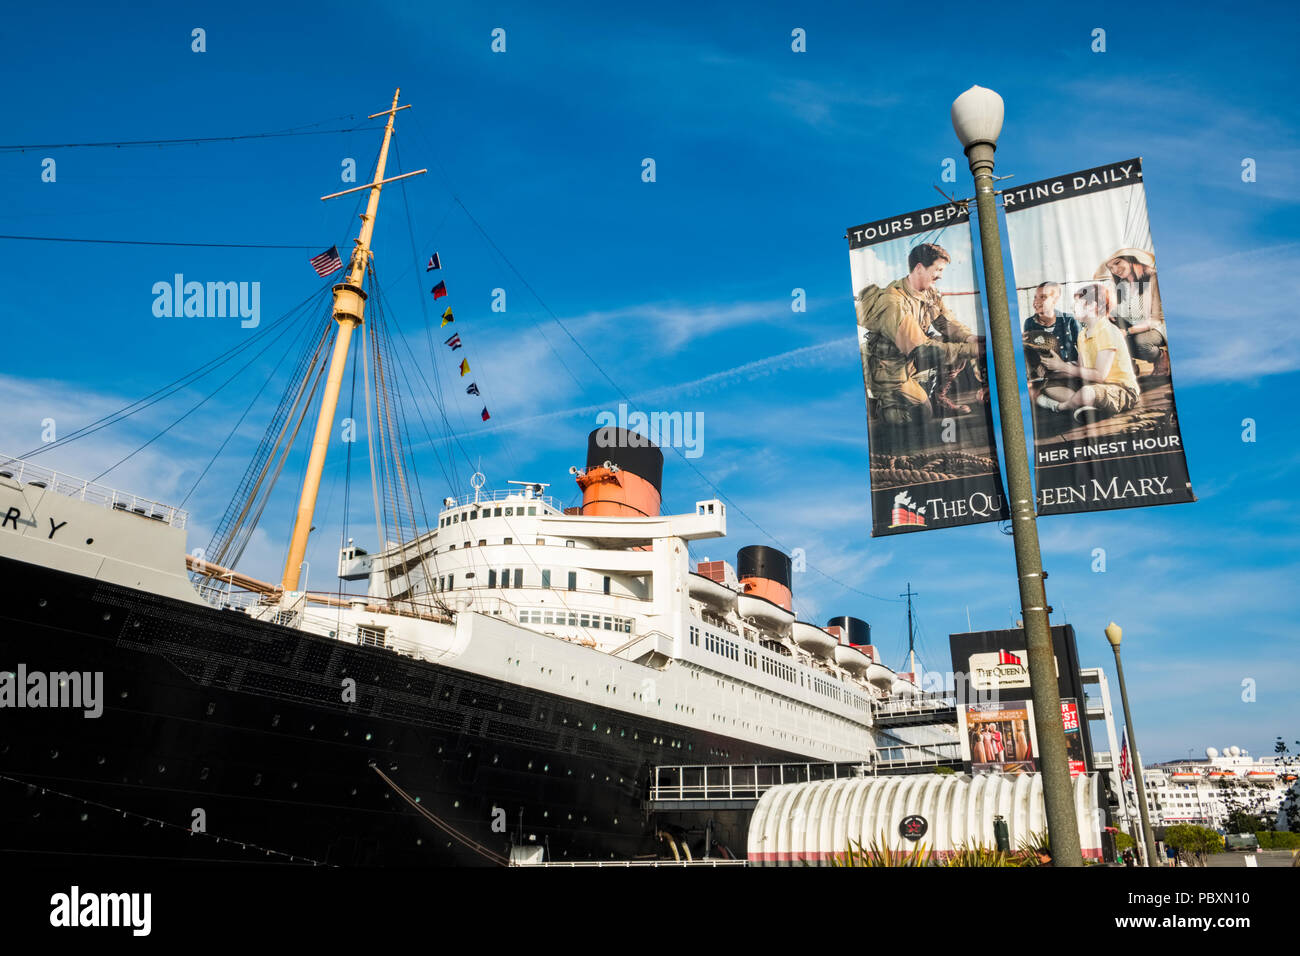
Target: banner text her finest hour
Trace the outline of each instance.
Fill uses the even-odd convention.
[[[1141,452],[1177,449],[1181,447],[1181,439],[1179,435],[1116,440],[1112,442],[1084,443],[1076,444],[1070,447],[1060,447],[1040,449],[1037,453],[1039,466],[1075,460]]]

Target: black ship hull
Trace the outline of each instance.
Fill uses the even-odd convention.
[[[375,648],[349,644],[248,618],[243,613],[181,602],[9,559],[0,559],[0,671],[103,673],[102,716],[88,719],[80,708],[0,707],[0,858],[61,863],[71,860],[170,860],[404,866],[499,864],[512,845],[541,846],[554,861],[630,859],[659,853],[654,823],[644,811],[650,771],[655,764],[798,761],[799,755],[552,695]],[[723,834],[734,853],[743,854],[743,832]],[[355,680],[355,700],[344,702],[345,678]],[[411,806],[377,771],[419,803]]]

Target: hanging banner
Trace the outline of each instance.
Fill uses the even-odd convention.
[[[1128,508],[1194,501],[1174,402],[1168,333],[1160,297],[1140,159],[1133,159],[1002,191],[1017,291],[1033,415],[1038,515]]]
[[[873,537],[1007,519],[1008,515],[992,429],[981,303],[975,274],[968,208],[945,204],[848,229],[851,271],[867,402]]]

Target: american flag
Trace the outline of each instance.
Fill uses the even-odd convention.
[[[1132,769],[1130,761],[1127,733],[1127,728],[1124,732],[1122,746],[1119,763],[1121,779],[1126,780],[1130,778],[1132,774]]]
[[[320,277],[326,277],[341,269],[343,265],[336,246],[332,246],[330,249],[310,259],[310,263]]]

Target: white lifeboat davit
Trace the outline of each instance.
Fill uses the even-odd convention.
[[[777,632],[783,632],[794,623],[796,617],[793,613],[766,599],[746,594],[736,594],[737,612],[741,617],[750,619]]]
[[[691,597],[704,602],[722,611],[730,610],[735,607],[737,592],[730,588],[705,576],[691,571],[688,575],[688,590]]]
[[[837,644],[834,649],[836,663],[855,676],[861,677],[867,674],[873,663],[869,656],[856,647],[846,644]]]
[[[793,626],[793,637],[797,645],[815,655],[827,659],[838,659],[836,650],[838,643],[833,636],[815,625],[801,621],[796,621]]]

